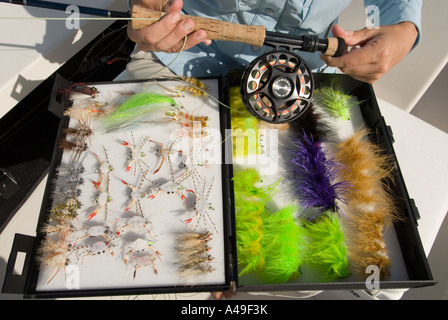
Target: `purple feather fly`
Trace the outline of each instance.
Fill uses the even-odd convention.
[[[309,208],[316,208],[317,212],[310,220],[314,219],[318,215],[326,211],[335,212],[340,212],[337,201],[345,202],[342,196],[345,191],[346,192],[349,185],[346,181],[335,182],[338,176],[341,165],[332,158],[327,156],[326,151],[321,145],[320,141],[315,142],[313,138],[304,133],[301,137],[295,139],[293,143],[296,149],[291,151],[291,158],[290,162],[292,167],[294,179],[293,181],[296,194],[299,198],[301,205],[305,210]]]

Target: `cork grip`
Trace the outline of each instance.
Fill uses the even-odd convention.
[[[182,15],[182,19],[186,19],[189,18],[195,22],[195,27],[193,31],[199,30],[201,29],[207,32],[207,38],[214,40],[224,40],[244,43],[260,47],[263,45],[265,38],[265,26],[250,26],[226,22],[213,19],[194,16]],[[138,30],[151,25],[161,19],[166,13],[151,10],[134,5],[132,8],[132,28]]]
[[[328,45],[327,49],[324,53],[324,55],[335,57],[337,57],[341,56],[344,52],[346,48],[346,46],[345,42],[343,38],[327,38],[328,40]]]

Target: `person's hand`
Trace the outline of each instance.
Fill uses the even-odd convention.
[[[147,8],[152,10],[168,12],[161,20],[145,28],[138,30],[132,29],[130,22],[128,25],[128,35],[131,40],[137,43],[141,50],[146,51],[153,51],[157,52],[162,51],[170,53],[179,52],[183,46],[185,50],[190,48],[202,42],[208,45],[212,42],[208,39],[205,30],[199,30],[192,32],[195,25],[193,20],[189,19],[181,20],[180,12],[183,5],[183,0],[133,0],[132,4]],[[186,42],[184,46],[184,42],[185,36],[188,36]]]
[[[231,299],[232,297],[237,295],[236,291],[229,291],[225,292],[212,292],[212,296],[213,296],[215,300],[221,300],[224,296],[227,299]]]
[[[321,56],[328,66],[337,67],[343,72],[358,80],[369,83],[373,83],[378,80],[409,53],[415,42],[418,32],[414,24],[407,22],[404,22],[393,25],[370,29],[366,28],[356,31],[347,31],[338,25],[335,25],[332,30],[335,37],[342,37],[345,41],[347,46],[354,46],[351,50],[345,53],[340,57],[335,57]]]

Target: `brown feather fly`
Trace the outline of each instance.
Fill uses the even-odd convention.
[[[366,268],[372,264],[379,268],[381,280],[387,278],[389,274],[390,261],[383,235],[384,230],[397,218],[397,210],[390,192],[390,183],[394,182],[392,176],[394,168],[392,158],[383,152],[379,146],[371,142],[368,137],[368,130],[360,129],[353,136],[338,145],[338,150],[335,156],[336,160],[345,166],[341,171],[341,178],[352,185],[346,195],[347,205],[342,211],[346,214],[341,216],[347,239],[348,254],[355,272],[366,276]]]
[[[49,269],[49,272],[45,280],[46,284],[50,283],[56,276],[60,271],[64,269],[66,265],[70,262],[68,258],[72,252],[70,245],[66,240],[66,236],[68,235],[69,231],[63,231],[61,230],[57,232],[61,238],[53,239],[46,237],[42,240],[41,244],[38,248],[36,258],[39,263],[40,267],[45,267]]]

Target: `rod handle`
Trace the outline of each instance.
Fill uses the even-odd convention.
[[[202,29],[207,32],[207,38],[214,40],[221,40],[239,42],[260,47],[264,44],[266,30],[264,26],[251,26],[238,24],[207,18],[195,16],[182,15],[182,19],[192,19],[195,23],[195,27],[194,31]],[[149,26],[161,19],[166,13],[155,11],[135,5],[132,8],[132,28],[138,30]]]

